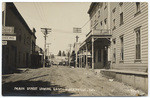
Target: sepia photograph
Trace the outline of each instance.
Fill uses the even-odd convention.
[[[26,2],[28,1],[20,2],[5,2],[6,1],[1,2],[2,7],[1,14],[2,18],[1,35],[2,40],[1,65],[1,75],[2,81],[1,86],[1,96],[45,96],[52,96],[63,97],[67,96],[86,97],[92,96],[93,97],[109,97],[116,96],[120,97],[143,96],[148,96],[148,6],[149,2],[122,2],[118,1],[110,2],[103,1],[95,2],[50,2],[52,1],[44,2]]]

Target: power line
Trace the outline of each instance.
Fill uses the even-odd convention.
[[[35,12],[38,12],[38,16],[39,16],[41,21],[43,21],[43,20],[40,13],[39,14],[38,8],[35,2],[34,4],[35,8],[37,11]]]
[[[44,21],[48,27],[48,23],[46,19],[46,15],[43,9],[42,5],[40,6],[37,2],[37,5],[41,14],[43,17]]]
[[[87,21],[81,28],[83,28],[86,24],[87,26],[87,24],[91,19]]]

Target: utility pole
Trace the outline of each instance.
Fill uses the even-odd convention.
[[[46,54],[46,38],[49,33],[47,32],[51,32],[51,28],[41,28],[41,31],[44,35],[45,42],[44,45],[44,55],[43,68],[45,67],[45,64],[46,60],[45,62]]]
[[[50,43],[46,43],[47,47],[48,47],[47,52],[48,50],[47,54],[49,59],[50,54],[49,53],[49,46],[52,44]]]
[[[70,66],[70,61],[71,57],[70,59],[71,55],[71,50],[72,44],[69,44],[70,49],[69,50],[69,68]]]

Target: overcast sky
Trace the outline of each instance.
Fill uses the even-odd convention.
[[[57,3],[53,2],[53,3],[48,2],[44,3],[38,2],[35,3],[31,2],[26,3],[24,2],[15,2],[15,4],[18,10],[25,20],[31,29],[34,27],[36,30],[37,31],[36,34],[37,37],[36,44],[42,48],[44,47],[44,36],[40,29],[41,28],[51,28],[52,30],[52,32],[48,35],[47,42],[47,43],[51,43],[50,48],[50,52],[52,52],[54,54],[58,54],[58,50],[65,51],[69,49],[69,45],[67,44],[72,44],[75,42],[75,38],[76,34],[73,33],[73,27],[81,27],[89,20],[89,16],[87,13],[88,10],[91,3],[90,2],[78,3],[79,2],[73,3],[74,2],[68,3],[64,3],[66,2],[61,3]],[[77,35],[79,35],[79,40],[81,43],[84,39],[85,41],[85,35],[89,32],[90,26],[88,21],[88,24],[82,28],[82,33]]]

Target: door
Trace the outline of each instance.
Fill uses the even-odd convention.
[[[29,58],[28,60],[29,56],[29,53],[26,53],[26,67],[29,67],[28,62]]]

